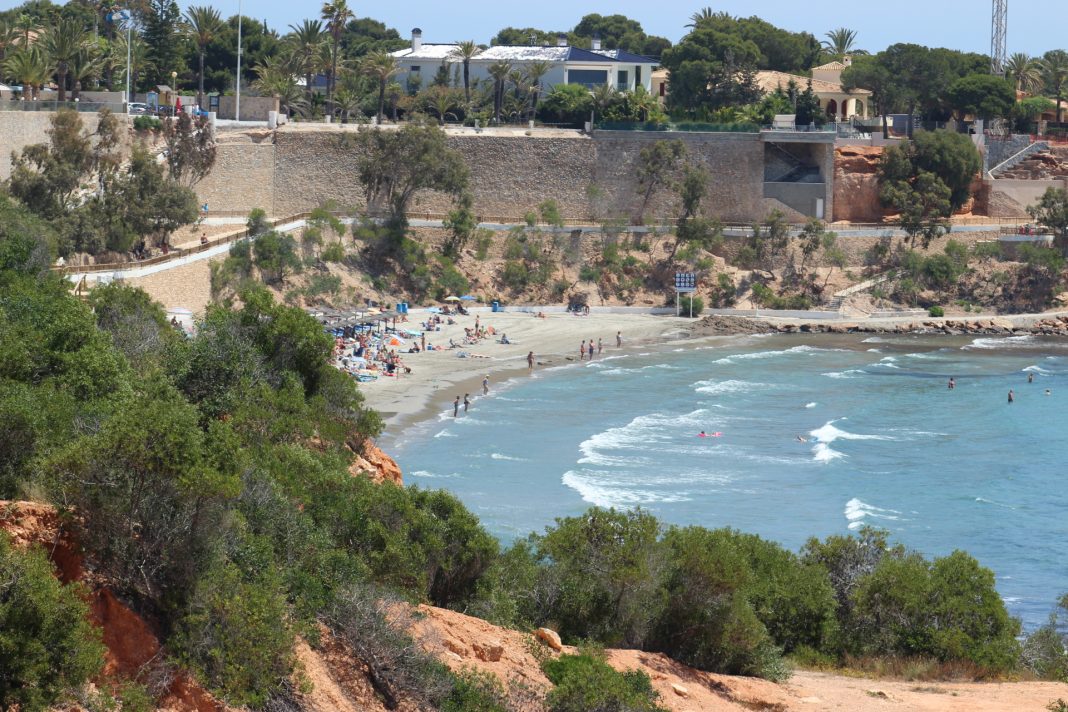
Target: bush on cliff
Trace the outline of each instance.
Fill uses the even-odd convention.
[[[0,709],[18,708],[27,712],[44,710],[78,688],[103,667],[103,649],[99,633],[88,621],[88,609],[77,586],[61,584],[54,575],[52,565],[41,550],[20,551],[13,548],[4,532],[0,531]]]
[[[640,670],[621,672],[615,670],[605,661],[603,649],[586,646],[577,655],[567,654],[545,660],[540,666],[555,687],[549,692],[546,701],[549,712],[663,712],[663,708],[658,705],[659,694],[653,689],[650,677]]]

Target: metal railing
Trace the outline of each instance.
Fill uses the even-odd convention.
[[[107,109],[114,113],[125,114],[125,104],[112,102],[70,101],[60,102],[56,100],[42,100],[34,101],[8,100],[0,102],[0,111],[47,112],[53,112],[63,109],[69,109],[84,113],[96,113],[103,109]]]
[[[723,124],[719,123],[689,122],[617,122],[601,121],[594,124],[594,130],[616,131],[677,132],[726,133],[758,133],[761,129],[758,125],[744,122]]]

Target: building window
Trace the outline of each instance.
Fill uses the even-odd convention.
[[[411,67],[410,72],[413,73],[419,73],[421,69],[421,67],[417,65]]]
[[[624,70],[619,70],[617,76],[617,89],[620,91],[627,91],[629,87],[629,75],[628,71]]]
[[[666,97],[666,88],[668,82],[664,81],[659,84],[659,97]]]
[[[604,85],[608,83],[608,70],[586,70],[572,69],[567,72],[568,84],[576,84],[581,85],[589,89]]]

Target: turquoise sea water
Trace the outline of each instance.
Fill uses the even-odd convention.
[[[606,357],[515,379],[475,402],[470,413],[454,420],[444,401],[441,416],[384,440],[401,465],[408,483],[454,491],[492,532],[507,542],[593,505],[648,508],[666,523],[728,526],[770,538],[796,551],[808,537],[847,533],[866,524],[886,528],[894,539],[932,556],[963,548],[996,572],[998,587],[1012,612],[1030,629],[1044,623],[1058,595],[1068,591],[1068,341],[1032,337],[991,338],[899,336],[874,337],[729,337],[693,346]],[[1016,403],[1007,404],[1008,390],[1015,390]],[[948,376],[956,377],[956,389],[947,389]],[[702,430],[720,437],[697,438]]]

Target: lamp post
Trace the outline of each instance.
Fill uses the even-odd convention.
[[[241,73],[242,36],[242,25],[241,0],[238,0],[238,17],[239,21],[238,32],[237,57],[236,86],[235,121],[240,121]]]
[[[176,116],[176,108],[178,95],[176,86],[177,72],[172,70],[171,74],[171,78],[172,82],[171,86],[172,94],[172,116]]]

